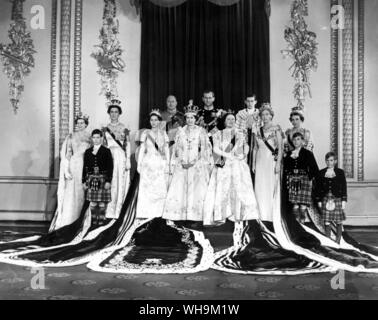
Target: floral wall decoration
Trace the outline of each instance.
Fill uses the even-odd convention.
[[[305,18],[308,14],[308,0],[294,0],[291,7],[291,15],[290,26],[286,27],[284,33],[284,38],[288,44],[286,49],[281,51],[285,58],[289,57],[293,59],[293,63],[288,70],[292,70],[292,77],[294,78],[295,82],[293,93],[297,104],[294,108],[304,109],[304,102],[307,95],[311,98],[310,80],[309,82],[310,71],[316,71],[318,64],[317,58],[318,52],[318,44],[316,40],[316,34],[308,30]]]
[[[4,72],[9,79],[9,94],[14,113],[16,114],[19,108],[21,95],[24,90],[24,77],[30,74],[31,70],[34,66],[34,53],[36,53],[30,32],[27,31],[25,19],[23,16],[23,4],[24,0],[11,0],[12,4],[12,12],[10,28],[8,32],[8,36],[10,40],[10,44],[0,44],[0,57]]]
[[[96,59],[98,67],[97,73],[101,76],[101,90],[100,94],[105,96],[108,101],[118,96],[117,85],[117,79],[119,72],[124,72],[125,64],[122,57],[123,50],[118,39],[119,29],[119,23],[117,18],[116,20],[116,5],[115,0],[104,0],[103,24],[100,30],[100,45],[95,45],[96,51],[91,54],[92,57]]]

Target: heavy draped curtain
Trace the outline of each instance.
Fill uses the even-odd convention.
[[[187,104],[189,99],[193,99],[195,104],[202,105],[201,97],[204,90],[209,89],[215,92],[216,100],[215,105],[222,108],[238,110],[243,106],[243,101],[247,93],[256,93],[259,102],[266,102],[270,100],[269,36],[269,17],[267,11],[266,0],[145,0],[141,2],[142,26],[141,71],[140,75],[141,87],[141,102],[140,123],[142,127],[148,125],[148,114],[152,108],[165,109],[165,99],[170,93],[177,97],[180,109]]]

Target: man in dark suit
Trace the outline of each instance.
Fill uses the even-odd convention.
[[[165,127],[170,142],[170,146],[174,145],[175,137],[176,133],[179,127],[183,127],[185,124],[184,114],[177,109],[177,98],[173,95],[168,95],[166,102],[167,109],[161,113],[162,119],[161,123],[163,128]]]

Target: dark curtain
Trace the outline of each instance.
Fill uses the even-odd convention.
[[[247,93],[255,93],[260,103],[270,101],[269,35],[269,19],[266,9],[265,0],[241,0],[237,3],[229,6],[220,6],[205,0],[188,0],[181,5],[168,8],[156,5],[149,1],[142,1],[142,35],[141,58],[141,99],[140,126],[144,128],[148,123],[147,115],[152,108],[165,109],[165,101],[168,94],[173,94],[177,97],[180,109],[187,104],[189,99],[193,99],[196,105],[202,106],[202,92],[206,89],[214,90],[216,99],[214,106],[224,108],[237,110],[241,108],[245,97]]]

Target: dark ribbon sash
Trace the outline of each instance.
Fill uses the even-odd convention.
[[[116,138],[113,132],[107,127],[106,128],[105,126],[104,131],[109,133],[116,142],[121,148],[123,151],[124,149],[124,147],[120,141],[116,139]]]
[[[288,142],[291,147],[295,148],[295,147],[291,139],[290,134],[289,132],[288,137]]]
[[[265,137],[263,129],[263,127],[260,127],[260,133],[262,137],[264,142],[267,147],[271,152],[274,157],[274,160],[277,161],[278,155],[278,148],[276,148],[274,149],[269,143]]]
[[[161,155],[162,156],[164,157],[165,156],[165,152],[161,150],[160,149],[156,142],[154,138],[148,133],[147,135],[147,139],[148,139],[153,143],[155,148]]]
[[[236,136],[237,135],[233,134],[231,141],[227,146],[224,151],[225,153],[231,152],[231,151],[235,144],[236,140]],[[220,158],[220,163],[217,163],[216,166],[221,168],[224,167],[225,163],[225,161],[223,155]],[[222,136],[222,140],[223,138],[223,130],[221,134]]]

